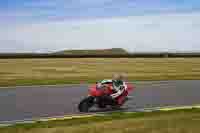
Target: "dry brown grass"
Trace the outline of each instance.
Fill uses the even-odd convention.
[[[120,72],[127,72],[129,80],[162,80],[185,79],[200,79],[200,58],[144,58],[117,58],[119,59],[89,58],[90,59],[84,58],[86,59],[0,59],[0,86],[19,85],[25,85],[48,84],[76,83],[89,82],[93,82],[105,78],[110,78],[113,73]]]

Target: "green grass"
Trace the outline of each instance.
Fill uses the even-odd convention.
[[[199,125],[200,121],[200,109],[186,109],[182,110],[163,112],[139,113],[117,113],[109,114],[105,116],[98,116],[86,118],[77,118],[69,120],[52,121],[46,122],[40,122],[32,124],[20,124],[13,126],[0,128],[0,133],[200,133],[200,127]]]
[[[93,58],[71,59],[68,58],[64,59],[0,59],[0,86],[5,86],[28,85],[36,85],[59,84],[63,84],[86,83],[90,83],[106,78],[111,78],[112,73],[123,72],[127,73],[129,81],[142,80],[180,80],[184,79],[188,80],[193,79],[200,79],[200,58],[117,58]]]

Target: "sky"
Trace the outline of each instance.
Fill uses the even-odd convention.
[[[200,1],[196,0],[2,0],[0,3],[0,52],[49,52],[67,49],[85,49],[122,48],[135,52],[146,52],[191,51],[200,51],[200,41],[199,37],[200,33]]]

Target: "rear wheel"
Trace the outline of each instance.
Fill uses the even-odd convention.
[[[89,110],[94,104],[94,97],[90,96],[82,100],[78,106],[79,111],[82,112],[89,112]]]
[[[106,104],[102,102],[101,101],[98,105],[99,108],[106,108]]]

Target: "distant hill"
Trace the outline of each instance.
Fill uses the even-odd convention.
[[[48,53],[0,53],[0,59],[5,59],[25,58],[162,58],[176,58],[181,57],[181,58],[200,57],[200,52],[170,52],[146,52],[129,52],[124,49],[120,48],[112,48],[110,49],[98,49],[88,50],[84,49],[82,50],[65,50],[56,52]]]
[[[116,55],[129,54],[125,49],[119,48],[113,48],[111,49],[100,49],[84,50],[69,50],[59,51],[53,54],[57,54],[72,55]]]

